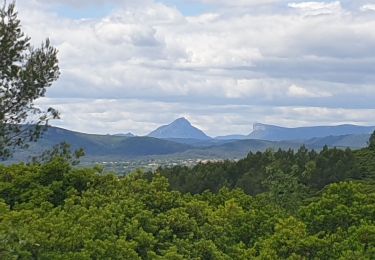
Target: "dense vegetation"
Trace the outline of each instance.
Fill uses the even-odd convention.
[[[230,162],[201,164],[192,169],[181,167],[160,170],[155,174],[137,172],[124,178],[103,174],[100,168],[83,169],[72,167],[64,154],[55,155],[43,163],[23,164],[0,167],[0,259],[314,259],[373,259],[375,252],[375,186],[373,182],[375,151],[369,148],[354,152],[349,150],[325,149],[319,153],[301,148],[298,152],[286,151],[255,153],[238,162]]]
[[[230,161],[226,161],[218,163],[202,163],[193,168],[178,166],[171,168],[159,169],[160,174],[168,178],[172,188],[181,192],[200,193],[206,190],[217,192],[221,187],[236,188],[242,188],[247,194],[254,195],[268,191],[271,183],[274,187],[277,182],[281,186],[283,182],[287,185],[294,183],[303,187],[312,193],[320,190],[329,184],[346,180],[360,180],[374,177],[375,169],[375,150],[369,149],[363,149],[358,151],[335,149],[330,149],[326,147],[319,153],[312,150],[308,150],[303,146],[296,152],[293,150],[284,151],[279,149],[276,153],[271,150],[265,152],[249,153],[247,157],[237,162]]]

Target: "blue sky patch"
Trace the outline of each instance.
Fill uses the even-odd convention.
[[[169,6],[173,6],[177,8],[180,12],[186,16],[196,16],[208,11],[209,7],[210,6],[197,2],[195,2],[183,0],[162,0],[164,1],[159,1]]]
[[[115,8],[115,5],[106,4],[104,5],[99,5],[101,6],[93,5],[81,7],[79,8],[66,5],[60,5],[55,8],[54,9],[60,16],[72,19],[89,19],[100,18],[110,14]]]

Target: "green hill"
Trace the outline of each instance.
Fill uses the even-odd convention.
[[[65,142],[71,145],[73,149],[83,148],[86,153],[85,161],[88,162],[112,161],[128,159],[146,159],[150,157],[154,157],[168,159],[172,158],[189,159],[195,158],[208,159],[230,159],[241,158],[245,156],[250,152],[264,151],[268,149],[272,149],[276,150],[281,149],[286,150],[291,149],[296,150],[304,144],[307,148],[319,150],[325,146],[332,147],[359,149],[366,146],[369,135],[355,135],[331,136],[320,138],[315,138],[303,141],[279,141],[257,140],[246,139],[244,140],[205,140],[176,138],[172,139],[160,139],[149,137],[133,137],[114,135],[104,135],[88,134],[76,132],[54,127],[49,127],[40,140],[36,143],[31,143],[30,148],[26,150],[17,150],[10,162],[25,161],[29,158],[39,155],[44,151],[62,142]]]

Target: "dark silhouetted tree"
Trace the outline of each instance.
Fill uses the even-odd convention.
[[[370,135],[369,143],[369,147],[371,150],[375,150],[375,130],[371,136]]]
[[[52,108],[48,108],[45,112],[34,105],[35,100],[45,95],[46,90],[59,76],[59,71],[57,55],[57,50],[51,46],[48,39],[38,48],[31,47],[30,38],[23,33],[15,8],[15,4],[11,3],[0,8],[0,159],[4,159],[12,155],[15,147],[27,147],[27,143],[37,140],[41,134],[50,119],[58,117],[58,112]]]

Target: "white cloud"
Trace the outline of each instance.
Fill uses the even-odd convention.
[[[62,70],[61,79],[47,93],[49,98],[59,106],[65,115],[61,125],[79,130],[91,131],[102,128],[94,121],[106,118],[114,120],[102,130],[118,132],[122,129],[142,133],[161,123],[165,123],[180,115],[190,116],[196,122],[207,121],[212,115],[218,123],[225,106],[231,106],[231,114],[223,114],[221,119],[227,124],[221,129],[217,129],[217,134],[231,132],[244,132],[255,121],[296,125],[308,123],[303,118],[290,110],[290,117],[285,111],[279,119],[273,112],[281,107],[329,108],[328,119],[323,112],[319,122],[319,114],[312,122],[331,123],[339,119],[333,112],[335,108],[361,112],[375,109],[373,101],[375,97],[375,30],[375,20],[362,12],[347,14],[339,2],[305,2],[293,3],[288,6],[300,11],[288,10],[287,6],[271,13],[257,9],[250,14],[235,10],[230,15],[224,11],[212,9],[207,13],[193,17],[185,17],[177,9],[152,1],[133,1],[103,18],[85,20],[64,18],[46,9],[40,8],[40,0],[35,7],[35,0],[28,2],[20,0],[19,4],[20,16],[25,30],[38,45],[47,35],[59,50],[60,65]],[[137,121],[136,114],[143,114],[150,103],[157,103],[142,122]],[[69,100],[76,97],[84,100],[73,105],[55,101],[62,98]],[[97,106],[105,109],[106,100],[113,109],[106,113],[96,113]],[[130,99],[135,100],[141,105],[117,105]],[[259,111],[257,118],[248,119],[252,109]],[[355,122],[354,111],[350,117],[343,117],[342,121]],[[239,1],[238,5],[256,4],[261,1]],[[215,129],[202,122],[203,127],[215,135]],[[78,122],[83,122],[85,114],[88,120],[80,129]],[[166,114],[163,120],[159,119],[159,110]],[[223,6],[236,1],[220,1]],[[132,109],[131,115],[120,112]],[[118,123],[111,115],[119,115]],[[260,111],[270,111],[270,117]],[[366,123],[375,122],[370,116]],[[318,15],[314,14],[345,14],[341,15]],[[233,123],[233,131],[228,128]],[[245,113],[240,111],[246,106]]]
[[[221,5],[232,6],[250,6],[263,5],[275,3],[283,1],[281,0],[199,0],[204,3]]]
[[[287,91],[288,96],[292,97],[301,98],[313,98],[324,97],[328,97],[332,96],[332,94],[328,92],[320,92],[316,91],[314,92],[299,86],[292,84],[288,89],[288,93]]]
[[[41,6],[52,5],[64,5],[71,6],[79,8],[81,8],[85,6],[102,5],[113,4],[117,4],[130,6],[135,4],[135,1],[131,0],[82,0],[78,1],[74,0],[50,0],[47,2],[44,0],[18,0],[17,2],[22,4],[26,2],[33,4],[40,4]],[[152,0],[137,0],[135,5],[145,5],[152,2]]]
[[[337,14],[342,13],[343,10],[340,1],[336,1],[334,2],[327,2],[329,3],[323,2],[310,2],[290,3],[287,5],[290,7],[296,9],[302,12],[303,14],[308,15],[326,15]]]
[[[53,105],[62,112],[62,119],[52,123],[55,125],[82,132],[108,134],[125,133],[129,131],[139,135],[144,135],[162,125],[169,123],[175,119],[182,116],[188,118],[193,124],[212,136],[237,133],[242,134],[250,134],[253,122],[260,122],[290,127],[320,125],[329,125],[349,123],[363,125],[367,125],[371,122],[375,122],[375,109],[349,109],[322,107],[284,106],[269,107],[248,105],[216,105],[196,104],[192,107],[190,103],[153,101],[129,99],[124,100],[112,99],[73,99],[69,100],[63,99],[52,99],[46,98],[39,101],[39,105],[47,107]]]
[[[360,7],[361,11],[375,11],[375,4],[366,4]]]

